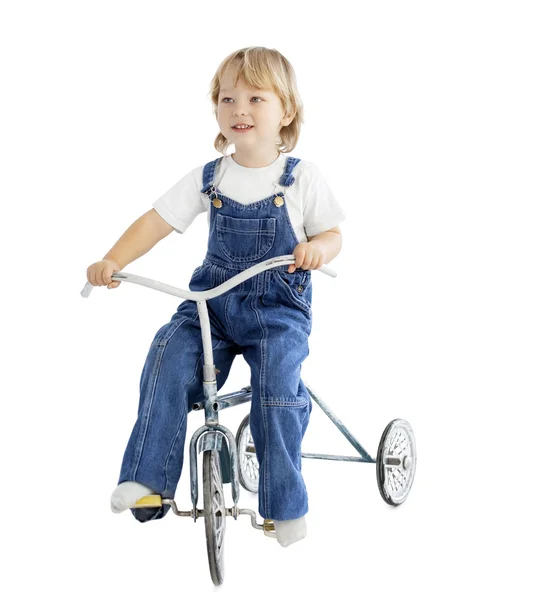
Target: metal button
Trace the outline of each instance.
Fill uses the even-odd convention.
[[[222,206],[222,201],[218,198],[214,198],[216,199],[213,199],[212,203],[215,208],[221,208]]]
[[[301,294],[303,292],[304,288],[303,286],[299,285],[297,288],[298,292]]]
[[[274,204],[278,207],[282,206],[284,203],[284,197],[281,195],[277,195],[274,200]]]

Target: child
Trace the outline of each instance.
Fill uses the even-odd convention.
[[[274,268],[254,276],[228,292],[208,302],[218,390],[225,384],[234,357],[241,353],[251,368],[252,397],[250,411],[250,427],[259,464],[259,514],[274,521],[277,540],[284,547],[305,537],[308,498],[301,472],[301,443],[311,414],[311,399],[300,376],[301,365],[308,354],[308,339],[311,329],[311,272],[332,260],[341,250],[341,233],[337,226],[345,216],[315,164],[283,155],[296,147],[304,114],[292,65],[277,50],[251,46],[234,52],[221,63],[211,83],[211,99],[220,130],[214,146],[223,156],[193,170],[153,204],[153,208],[133,223],[104,258],[87,269],[88,282],[115,288],[121,283],[111,281],[111,275],[144,254],[173,230],[183,233],[198,214],[207,210],[209,234],[206,258],[193,274],[188,287],[196,291],[214,288],[244,269],[272,257],[295,254],[295,265]],[[152,493],[173,499],[182,470],[187,418],[194,402],[203,401],[203,353],[197,304],[185,299],[170,320],[155,334],[141,376],[138,416],[124,454],[119,480],[110,502],[114,513],[130,508],[135,518],[142,522],[164,517],[170,507],[131,509],[137,499]],[[235,154],[224,155],[231,142],[235,144]]]

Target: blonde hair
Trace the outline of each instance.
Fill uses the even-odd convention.
[[[217,117],[218,103],[222,77],[228,67],[233,65],[237,67],[234,84],[242,77],[249,86],[258,89],[272,89],[280,99],[287,116],[295,115],[290,124],[281,128],[277,139],[276,148],[281,152],[291,152],[298,142],[301,126],[304,121],[303,105],[297,87],[295,72],[290,62],[278,50],[261,47],[247,47],[236,51],[225,58],[218,68],[211,82],[209,93],[211,97],[215,117]],[[220,131],[214,141],[215,149],[223,154],[231,143]]]

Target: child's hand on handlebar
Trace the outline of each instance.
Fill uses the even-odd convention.
[[[289,265],[288,272],[292,273],[299,268],[306,270],[318,269],[326,263],[326,255],[319,245],[308,242],[304,242],[297,245],[294,250],[293,253],[296,259],[295,265]]]
[[[89,266],[87,270],[87,279],[89,283],[95,286],[100,286],[107,285],[108,289],[115,288],[119,286],[121,282],[119,281],[112,281],[111,277],[114,271],[121,271],[119,264],[112,260],[102,260]]]

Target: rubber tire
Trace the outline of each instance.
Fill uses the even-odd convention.
[[[215,514],[216,504],[225,507],[220,459],[219,451],[214,450],[209,450],[203,452],[203,463],[204,511],[208,560],[212,580],[215,585],[221,585],[224,578],[224,538],[226,523],[226,510],[222,517],[223,521],[222,526],[222,534],[220,544],[219,552],[218,552],[216,532],[217,528],[216,518],[218,518]],[[216,494],[220,494],[220,499],[218,503],[215,502]]]

